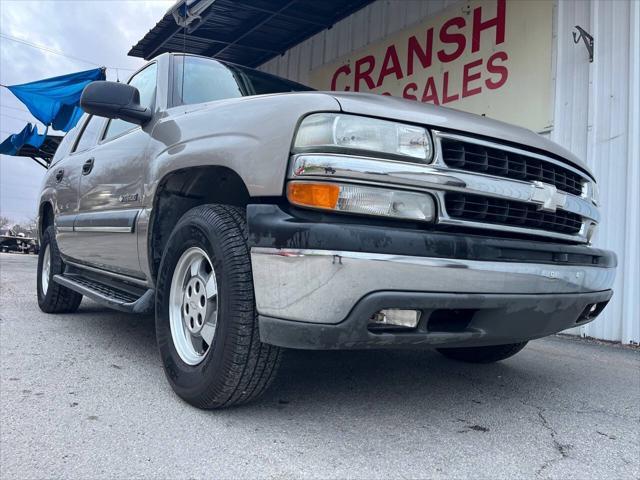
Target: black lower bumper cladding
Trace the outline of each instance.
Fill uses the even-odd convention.
[[[526,295],[449,294],[414,292],[376,292],[360,300],[345,320],[337,324],[318,324],[293,321],[261,316],[259,320],[261,340],[266,343],[297,349],[353,349],[419,347],[462,347],[494,345],[516,343],[555,334],[560,331],[585,324],[593,320],[611,298],[612,290],[582,294]],[[403,332],[399,330],[387,332],[372,329],[371,319],[376,312],[388,308],[416,309],[421,312],[418,328]],[[595,315],[588,315],[593,304],[597,306]],[[448,321],[442,322],[444,316]]]
[[[251,247],[333,250],[471,260],[528,263],[545,263],[559,265],[577,265],[611,267],[617,266],[615,253],[586,246],[528,240],[521,240],[428,230],[421,226],[413,224],[407,225],[342,215],[300,211],[286,211],[278,205],[248,205],[247,216],[249,231],[249,243]]]

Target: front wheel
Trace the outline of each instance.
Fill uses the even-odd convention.
[[[267,389],[275,374],[279,361],[279,348],[260,342],[245,218],[241,208],[222,205],[202,205],[187,212],[176,225],[167,243],[158,273],[156,304],[156,333],[161,359],[169,382],[176,393],[187,402],[200,408],[219,408],[248,402],[258,397]]]
[[[450,359],[471,363],[491,363],[503,360],[512,356],[519,352],[529,343],[525,341],[520,343],[491,346],[476,347],[456,348],[445,348],[437,349],[439,353]]]

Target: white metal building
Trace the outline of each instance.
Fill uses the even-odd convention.
[[[616,251],[619,259],[619,266],[613,299],[602,316],[592,323],[574,330],[578,334],[627,343],[640,343],[640,48],[640,1],[612,0],[557,0],[553,5],[551,53],[552,91],[552,125],[543,133],[587,161],[599,180],[603,219],[594,241],[595,245]],[[263,70],[304,83],[310,83],[310,72],[320,66],[386,37],[447,9],[466,11],[467,2],[456,0],[379,0],[337,23],[332,29],[323,31],[263,65]],[[578,24],[594,37],[593,63],[589,63],[589,54],[583,42],[575,43],[572,34]]]
[[[479,113],[529,128],[553,139],[585,160],[599,181],[603,218],[593,244],[617,252],[619,265],[614,297],[600,318],[572,333],[627,343],[640,343],[640,25],[640,0],[324,0],[316,3],[297,0],[184,0],[200,9],[197,25],[184,33],[176,24],[170,11],[129,53],[149,59],[164,51],[188,51],[255,67],[321,89],[354,90],[384,93]],[[589,38],[594,39],[589,52]]]

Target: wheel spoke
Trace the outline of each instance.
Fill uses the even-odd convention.
[[[190,267],[190,272],[192,277],[196,276],[199,272],[201,270],[204,259],[203,257],[199,257],[198,259],[194,260]]]
[[[215,296],[217,295],[217,285],[216,281],[215,274],[212,272],[209,276],[206,283],[205,288],[207,298],[210,299]]]
[[[216,323],[212,321],[208,321],[210,322],[205,323],[201,331],[202,338],[203,338],[206,343],[210,346],[213,340],[215,333]]]
[[[190,344],[191,342],[192,347],[197,354],[201,354],[203,350],[202,342],[202,338],[198,336],[192,335],[188,332],[186,332],[186,334],[189,338]]]

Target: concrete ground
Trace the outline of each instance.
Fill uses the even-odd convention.
[[[0,253],[0,478],[243,478],[247,477],[362,478],[640,478],[640,351],[559,337],[532,342],[522,353],[502,363],[480,366],[454,363],[431,351],[337,352],[287,352],[275,385],[259,403],[222,411],[199,411],[178,400],[167,384],[156,352],[153,318],[116,313],[85,299],[78,313],[70,315],[45,315],[38,310],[35,295],[36,256]]]

